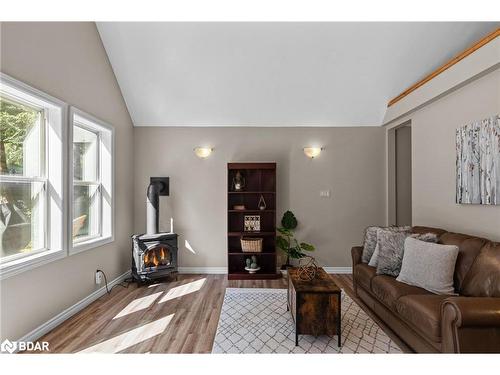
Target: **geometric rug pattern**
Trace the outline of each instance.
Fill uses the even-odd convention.
[[[294,324],[290,312],[286,311],[287,299],[287,291],[283,289],[235,288],[226,288],[224,300],[212,351],[212,353],[361,353],[403,353],[400,349],[366,313],[343,291],[341,297],[341,330],[342,348],[337,347],[338,337],[299,335],[299,345],[295,346]]]

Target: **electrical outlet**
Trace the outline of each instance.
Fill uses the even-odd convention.
[[[102,283],[102,276],[101,272],[97,271],[96,270],[95,277],[95,282],[98,286],[99,285]]]
[[[327,198],[331,197],[330,196],[330,190],[322,190],[324,191],[320,191],[320,197]]]

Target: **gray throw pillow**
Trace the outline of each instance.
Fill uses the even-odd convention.
[[[362,259],[361,259],[363,263],[369,263],[370,260],[374,252],[376,246],[377,240],[377,229],[381,227],[373,226],[371,226],[366,228],[365,233],[365,237],[363,250],[362,255]]]
[[[454,294],[453,281],[456,259],[458,254],[458,247],[454,245],[445,245],[421,241],[414,238],[408,237],[405,241],[402,268],[397,280],[404,283],[422,288],[436,294],[450,295]]]
[[[400,271],[403,257],[405,239],[410,235],[410,231],[402,231],[398,232],[383,230],[377,231],[378,239],[378,245],[379,249],[376,267],[377,267],[377,274],[383,274],[395,277],[398,276]]]
[[[385,227],[374,226],[366,227],[365,233],[365,237],[363,250],[362,255],[362,263],[369,263],[372,257],[376,247],[377,241],[377,230],[382,229],[396,232],[403,231],[410,231],[412,227],[408,226],[404,226],[400,227],[395,226]]]
[[[437,234],[428,232],[430,233],[416,233],[411,235],[410,237],[423,241],[427,242],[436,243],[438,242],[438,238]]]

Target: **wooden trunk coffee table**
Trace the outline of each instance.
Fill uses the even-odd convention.
[[[310,281],[302,280],[298,277],[298,268],[288,268],[288,287],[287,310],[291,311],[291,314],[295,324],[295,345],[298,345],[298,334],[307,334],[317,336],[325,334],[331,336],[338,335],[338,346],[341,347],[341,290],[323,268],[319,268],[314,279]]]

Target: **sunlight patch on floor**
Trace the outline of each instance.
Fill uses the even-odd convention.
[[[174,313],[165,317],[136,328],[83,350],[78,353],[117,353],[139,343],[149,339],[164,332],[174,315]]]
[[[157,284],[152,284],[147,286],[147,288],[151,288],[159,286],[163,286],[162,285],[164,286],[168,284],[169,283],[155,283]]]
[[[158,292],[153,294],[136,299],[132,301],[122,310],[113,318],[113,320],[127,315],[141,310],[146,309],[151,306],[154,302],[163,292]]]
[[[199,291],[205,283],[206,279],[207,278],[203,278],[198,280],[181,285],[173,288],[168,291],[161,299],[158,303],[163,303],[170,300],[187,295],[188,294]]]

